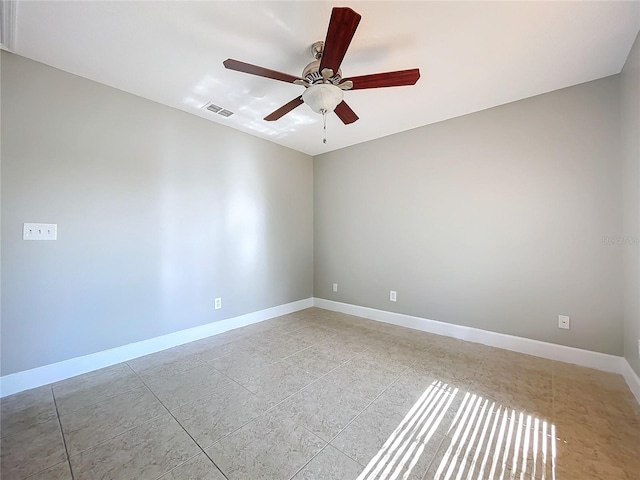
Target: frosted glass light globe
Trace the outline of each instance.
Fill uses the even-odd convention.
[[[330,112],[334,111],[338,104],[342,103],[343,97],[343,91],[335,85],[322,83],[313,85],[308,88],[303,92],[302,96],[304,103],[308,105],[316,113]]]

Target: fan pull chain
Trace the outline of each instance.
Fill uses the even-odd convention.
[[[324,132],[323,140],[323,144],[325,144],[327,143],[326,136],[326,125],[327,115],[327,111],[323,109],[324,110],[321,110],[323,117],[323,134]]]

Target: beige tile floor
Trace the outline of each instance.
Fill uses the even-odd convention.
[[[318,309],[308,309],[2,399],[1,416],[1,479],[26,479],[249,479],[339,480],[360,479],[598,479],[640,479],[640,411],[622,377]]]

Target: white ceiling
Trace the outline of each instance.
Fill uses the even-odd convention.
[[[619,73],[640,27],[640,2],[396,2],[177,2],[22,1],[17,5],[15,53],[309,154],[314,155],[584,82]],[[229,57],[299,76],[304,66],[312,60],[307,48],[315,41],[324,40],[332,6],[349,6],[363,16],[342,67],[344,77],[418,67],[422,75],[416,86],[346,92],[345,99],[361,119],[345,127],[334,114],[328,120],[328,144],[322,144],[322,118],[303,105],[276,122],[264,122],[263,117],[303,92],[303,87],[226,70],[221,63]],[[209,100],[236,113],[227,119],[201,109]]]

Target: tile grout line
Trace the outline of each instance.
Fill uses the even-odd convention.
[[[131,431],[136,428],[149,423],[160,417],[163,414],[158,414],[142,422],[136,424],[111,437],[102,440],[78,452],[73,455],[74,457],[84,452],[94,448],[103,444],[117,437],[125,434]],[[145,389],[153,394],[150,388],[145,384],[141,387],[139,386],[133,389],[124,391],[124,392],[108,397],[104,400],[90,404],[86,407],[94,406],[105,401],[107,401],[117,396],[126,394],[131,392],[137,389]],[[77,412],[82,409],[77,409],[69,412],[69,414]],[[165,409],[166,407],[160,402]]]
[[[200,452],[184,461],[158,476],[156,479],[157,480],[166,474],[183,465],[190,460],[198,455],[203,454],[208,458],[216,468],[223,476],[224,478],[228,480],[228,478],[224,472],[220,468],[206,453],[202,447],[199,444],[192,436],[177,419],[173,414],[144,381],[138,374],[135,370],[129,366],[134,372],[139,379],[151,393],[173,419],[179,426],[188,436],[194,443],[198,448]],[[159,417],[159,415],[153,418]]]
[[[289,399],[309,387],[346,363],[354,359],[367,350],[373,347],[369,347],[361,352],[360,352],[332,369],[321,376],[316,378],[310,383],[271,406],[264,411],[218,439],[206,448],[207,449],[219,442],[227,438],[250,423],[261,417],[263,417]],[[211,367],[251,394],[261,399],[261,397],[245,387],[240,383],[214,367]],[[316,437],[318,436],[302,425],[298,425],[308,431]],[[296,354],[293,354],[288,357],[281,359],[273,364],[280,362]],[[314,376],[314,375],[302,369],[302,370],[310,375]],[[184,405],[188,405],[198,400],[195,400]],[[306,348],[310,348],[320,344],[316,344]],[[205,452],[206,457],[210,458]],[[319,437],[322,441],[325,440]],[[294,421],[297,425],[299,424]]]
[[[360,412],[343,428],[333,437],[314,455],[305,464],[301,469],[295,472],[294,477],[321,453],[330,445],[337,450],[349,458],[351,457],[330,443],[347,428],[363,413],[381,396],[390,388],[399,381],[402,376],[412,367],[409,366],[399,373],[397,377],[386,387]],[[375,345],[371,345],[364,350],[354,355],[345,361],[336,366],[324,374],[318,377],[308,384],[266,410],[264,412],[250,420],[237,429],[222,438],[225,438],[259,417],[263,416],[291,398],[320,380],[324,378],[332,372],[349,362],[359,357],[370,350],[375,347]],[[53,393],[53,384],[49,384],[50,388],[52,392],[59,424],[60,427],[67,456],[67,462],[73,478],[73,472],[71,469],[71,465],[69,453],[67,449],[66,440],[63,429],[62,431],[61,419],[55,396]],[[556,400],[556,385],[558,376],[553,368],[551,377],[552,389],[552,397],[551,408],[555,420]],[[171,412],[160,400],[146,383],[142,380],[138,374],[127,362],[122,362],[127,364],[128,368],[137,376],[144,386],[144,387],[148,389],[171,416],[177,421],[176,417]],[[324,342],[318,342],[302,349],[287,356],[281,358],[275,363],[282,362],[287,363],[291,365],[290,357],[318,345],[322,345]],[[205,360],[205,364],[211,366],[213,370],[217,371],[232,382],[253,394],[256,395],[241,384],[221,371],[217,369],[207,362]],[[478,369],[476,370],[472,379],[471,379],[467,388],[471,388],[475,383],[479,375]],[[201,453],[198,453],[170,470],[161,475],[165,475],[199,455]],[[480,368],[487,364],[491,359],[483,354],[480,364]],[[381,331],[373,330],[389,338],[396,338],[395,335]],[[299,426],[313,435],[317,437],[317,435],[312,432],[305,426],[294,422]],[[151,421],[159,416],[159,415],[149,420],[127,430],[123,434],[138,426]],[[213,464],[217,466],[213,461],[206,453],[202,447],[199,449],[206,454],[204,455],[211,460]],[[438,448],[439,450],[447,437],[444,435]],[[178,422],[182,429],[193,439],[179,421]],[[285,335],[294,338],[285,332],[281,332],[281,335]],[[357,464],[362,465],[354,459],[353,459]],[[227,478],[225,474],[221,472],[224,477]],[[120,392],[119,395],[127,392]],[[427,351],[430,347],[426,347]],[[199,446],[197,442],[193,441]],[[191,401],[186,404],[192,403]],[[335,335],[329,338],[335,337]],[[198,401],[198,399],[192,401]],[[98,445],[105,442],[101,442]]]
[[[425,473],[422,478],[422,480],[428,480],[427,476],[432,465],[435,460],[438,453],[441,449],[445,441],[448,437],[443,434],[440,442],[437,449],[435,451],[434,458],[432,458],[427,467]],[[483,355],[478,369],[476,369],[474,375],[469,381],[467,385],[467,390],[470,390],[478,375],[478,373],[482,368],[486,360],[486,355]]]
[[[254,420],[254,419],[266,414],[275,408],[279,405],[298,393],[314,384],[321,379],[328,375],[335,370],[341,367],[345,364],[352,360],[356,359],[364,354],[368,351],[375,347],[375,345],[371,345],[363,350],[355,354],[351,357],[345,361],[339,364],[329,371],[313,380],[313,381],[301,389],[293,393],[287,397],[271,407],[270,407],[257,417],[255,417],[233,431],[222,437],[225,438],[244,426]],[[399,373],[397,378],[390,384],[377,396],[365,407],[365,410],[381,395],[403,375],[411,366],[405,368],[402,372]],[[236,384],[245,390],[246,390],[252,394],[255,395],[254,393],[247,389],[241,384],[223,372],[217,369],[205,361],[205,365],[206,364],[210,366],[232,382]],[[283,362],[287,363],[286,359],[298,353],[314,346],[323,344],[323,342],[318,342],[287,356],[279,359],[278,361],[273,363]],[[143,384],[147,389],[152,390],[133,369],[130,365],[127,366],[136,374]],[[385,337],[389,336],[392,338],[394,337],[382,332]],[[158,399],[158,400],[163,406],[167,410],[168,410],[166,406]],[[333,441],[334,437],[329,441]],[[218,441],[223,439],[221,437]],[[192,403],[191,401],[186,404]],[[191,368],[196,368],[195,366]],[[303,425],[302,427],[306,429]],[[324,450],[324,448],[320,451]],[[191,369],[186,369],[189,370]],[[306,372],[309,373],[311,372]],[[145,423],[147,422],[142,422]],[[136,427],[131,427],[134,428]],[[178,467],[173,467],[176,468]]]
[[[399,381],[401,376],[403,375],[415,365],[415,363],[404,369],[395,380],[390,384],[377,396],[370,402],[371,403],[357,415],[326,444],[330,445],[337,450],[360,465],[363,465],[345,452],[341,450],[336,446],[331,443],[345,430],[381,396],[390,388]],[[438,447],[435,451],[437,452],[441,447],[447,435],[443,435]],[[473,378],[469,381],[468,385],[470,387],[478,373],[476,372]],[[423,476],[423,480],[425,480],[427,474],[431,464],[430,463],[425,472],[425,476]],[[484,363],[484,359],[483,357],[482,363]],[[364,464],[363,468],[367,466]]]
[[[234,433],[252,421],[268,413],[297,394],[306,389],[345,364],[359,356],[363,351],[350,358],[344,362],[338,365],[324,374],[316,378],[308,384],[271,406],[259,415],[248,421],[241,426],[214,442],[214,444]],[[213,367],[217,371],[222,374],[241,387],[257,397],[263,398],[245,387],[240,383],[227,375],[223,372]],[[283,358],[272,364],[266,365],[264,366],[270,366],[276,363],[283,362],[293,354],[288,357]],[[315,377],[315,375],[301,368],[299,369],[310,375]],[[289,362],[286,362],[287,365],[292,366]]]
[[[111,437],[102,440],[74,454],[74,457],[84,452],[104,444],[109,441],[113,440],[115,438],[125,434],[143,425],[145,425],[159,418],[163,414],[161,413],[150,418],[142,422],[136,424]],[[93,403],[87,406],[93,406],[113,398],[117,396],[126,394],[138,389],[145,389],[154,396],[165,409],[167,408],[159,400],[147,385],[143,381],[143,385],[141,388],[140,386],[130,390],[127,390],[117,395],[113,395],[102,401]],[[78,409],[68,413],[73,413],[81,409]]]
[[[344,362],[341,363],[322,375],[316,378],[311,382],[295,392],[270,407],[259,415],[251,419],[236,429],[217,440],[207,448],[223,440],[255,420],[266,415],[270,412],[289,399],[317,382],[339,368],[343,366],[350,361],[351,361],[373,348],[376,345],[370,345],[365,349],[357,353]],[[276,363],[283,362],[288,358],[309,348],[322,344],[322,342],[317,342],[319,343],[313,344],[286,357],[282,358],[275,362],[266,366],[272,365]],[[217,371],[225,376],[252,394],[260,398],[260,396],[252,392],[237,381],[227,375],[223,372],[212,366]],[[396,379],[390,384],[363,409],[363,412],[367,408],[388,388],[410,367],[408,367],[400,373]],[[303,468],[326,448],[327,445],[330,445],[330,442],[326,442],[325,446],[319,451],[306,463],[301,468]],[[313,435],[319,438],[323,441],[326,441],[309,430],[303,425],[299,425],[296,421],[292,420],[297,425],[306,430]],[[305,370],[301,369],[310,375],[314,375]],[[296,471],[294,475],[295,476],[299,471]],[[206,457],[210,458],[205,452]],[[291,364],[287,362],[287,364],[291,366]],[[351,423],[350,421],[349,423],[345,428]],[[338,336],[339,332],[335,336]],[[211,459],[212,463],[213,459]]]
[[[98,404],[124,394],[129,393],[141,387],[135,386],[130,388],[126,388],[123,390],[115,394],[107,396],[98,401],[92,403],[84,404],[80,407],[67,412],[65,413],[69,414],[73,413],[88,407],[94,406]],[[55,386],[77,377],[83,376],[88,374],[80,374],[80,375],[49,384],[47,385],[51,386],[53,392],[55,392]],[[137,376],[137,372],[135,372],[131,366],[125,361],[109,367],[105,367],[105,369],[111,368],[117,365],[126,365],[129,370]],[[101,369],[87,373],[91,376],[86,378],[91,378],[98,375]]]
[[[287,400],[314,384],[332,372],[371,348],[371,346],[366,349],[358,353],[344,362],[338,365],[324,374],[316,378],[311,382],[267,409],[259,415],[249,420],[240,426],[214,442],[208,448],[217,443],[223,440],[257,419],[265,416]],[[285,357],[281,358],[277,361],[265,366],[269,366],[280,362],[284,362],[291,367],[290,362],[285,362],[285,360],[301,352],[321,344],[323,342],[318,342],[295,352]],[[214,369],[256,397],[261,398],[260,396],[252,392],[237,381],[223,372],[212,366]],[[306,463],[301,468],[303,468],[329,445],[327,441],[324,446]],[[322,441],[325,441],[309,430],[303,425],[300,425],[292,419],[294,423],[318,438]],[[217,466],[211,457],[203,450],[203,453]],[[303,369],[299,369],[310,375],[315,376]],[[227,479],[225,474],[219,469]],[[299,472],[297,470],[293,476]],[[338,331],[334,336],[338,335]],[[252,340],[246,339],[250,342]]]
[[[231,435],[253,421],[263,416],[291,397],[295,395],[329,373],[338,368],[359,355],[365,351],[360,352],[345,362],[337,366],[322,376],[317,378],[309,384],[299,390],[298,390],[284,399],[270,407],[260,414],[244,423],[240,426],[217,440],[210,445],[205,448],[208,448]],[[225,373],[219,370],[205,360],[203,360],[205,364],[213,369],[219,373],[232,382],[256,397],[261,398],[260,396],[249,390],[243,385]],[[186,431],[182,425],[162,402],[155,394],[149,386],[126,361],[127,365],[139,379],[143,384],[154,396],[158,401],[180,425],[182,429]],[[158,415],[149,420],[141,423],[115,436],[118,436],[131,430],[139,426],[147,423],[160,416]],[[191,436],[187,431],[187,433],[198,446],[207,457],[210,458],[204,450]],[[183,406],[191,404],[205,397],[205,396],[199,398],[180,406],[181,409]],[[292,354],[277,361],[271,364],[265,366],[273,365],[273,364],[284,361],[285,358],[288,358],[295,354]],[[224,474],[215,463],[212,459],[211,460],[218,469]],[[93,446],[98,445],[107,441],[111,439],[108,439]],[[187,371],[198,367],[193,367],[184,371]],[[317,344],[306,347],[309,348]],[[187,462],[184,462],[179,465],[181,465]],[[295,353],[299,353],[301,350]],[[169,472],[165,472],[164,475]],[[178,466],[173,468],[177,468]],[[305,371],[307,373],[311,374]]]
[[[67,457],[67,461],[71,477],[71,480],[75,480],[73,469],[71,464],[70,455],[68,451],[64,430],[62,425],[57,403],[56,397],[54,392],[53,385],[51,385],[51,393],[53,398],[54,404],[62,438],[65,451]]]
[[[324,374],[315,378],[313,381],[288,396],[275,404],[265,411],[264,414],[272,410],[280,405],[292,397],[313,385],[327,376],[331,373],[345,365],[347,363],[353,360],[363,353],[364,351],[354,356],[342,363],[338,365]],[[315,375],[301,368],[299,369],[312,376],[316,376]],[[290,357],[285,357],[287,358],[280,360],[283,361]],[[292,366],[291,364],[287,362],[288,366]]]
[[[350,421],[335,435],[328,441],[326,443],[324,447],[313,456],[298,470],[288,479],[291,480],[322,452],[330,445],[338,451],[354,461],[359,465],[362,465],[357,461],[331,443],[333,441],[347,428],[365,411],[382,395],[394,384],[395,384],[404,373],[412,367],[408,366],[399,374],[397,378],[386,387],[360,412]],[[306,430],[310,431],[303,425],[300,426]],[[333,369],[324,376],[335,370]]]
[[[249,421],[247,424],[259,417],[267,414],[289,399],[306,389],[313,385],[334,371],[340,368],[349,362],[353,360],[372,348],[374,347],[372,345],[354,355],[345,361],[337,365],[322,375],[317,377],[311,382],[295,392],[283,399],[279,402],[275,404],[260,415]],[[315,458],[330,445],[334,448],[331,444],[311,431],[303,425],[301,425],[297,422],[295,420],[291,419],[294,423],[321,440],[325,442],[325,445],[314,455],[298,470],[290,477],[290,480],[294,477],[303,469]],[[322,341],[311,345],[305,348],[279,360],[280,361],[284,361],[289,358],[303,351],[314,347],[322,344],[324,342]],[[377,397],[371,402],[363,410],[364,412]],[[314,375],[312,373],[305,370],[301,369],[310,375]],[[339,335],[339,332],[334,335],[334,337]],[[216,443],[223,439],[219,439]],[[344,454],[344,453],[337,449],[337,450]],[[292,364],[286,362],[290,365]]]
[[[427,466],[424,475],[422,476],[422,480],[428,480],[427,477],[432,464],[436,457],[433,457]],[[474,374],[467,383],[467,389],[470,389],[474,382],[478,374],[479,369],[476,369]],[[447,436],[443,434],[441,439],[437,447],[434,451],[436,452],[435,455],[437,455],[437,453],[441,448],[447,438]],[[480,363],[480,367],[482,367],[487,359],[486,355],[482,355],[482,358]],[[415,364],[406,368],[401,375],[405,373],[415,365]],[[344,452],[338,449],[340,451],[361,465],[361,464]],[[400,377],[397,378],[387,389],[389,388],[398,381]],[[427,346],[426,351],[430,350]],[[331,440],[332,442],[338,435]],[[381,396],[384,392],[380,394]],[[338,448],[334,446],[334,448]]]
[[[265,415],[292,397],[314,384],[334,371],[342,367],[347,363],[361,356],[375,347],[377,345],[370,345],[362,351],[356,353],[351,357],[336,366],[322,375],[316,378],[311,382],[267,409],[259,415],[249,420],[242,425],[215,441],[214,444],[231,435],[256,419]],[[166,406],[157,396],[146,382],[142,378],[136,370],[134,370],[128,362],[123,362],[134,375],[140,380],[142,384],[158,401],[187,434],[196,444],[205,455],[210,458],[204,450],[186,430]],[[159,417],[161,415],[157,415],[152,418],[138,424],[114,436],[97,443],[88,448],[92,448],[102,444],[116,437],[124,434],[140,426],[151,422]],[[219,370],[202,358],[203,363],[218,372],[230,381],[252,394],[260,398],[259,396],[249,390],[236,380],[225,373]],[[281,362],[291,364],[285,361],[290,357],[315,346],[322,345],[327,339],[324,340],[304,348],[265,366],[273,365],[273,364]],[[411,367],[409,366],[399,373],[397,378],[392,382],[378,395],[367,405],[363,411],[367,408],[405,373]],[[132,388],[106,398],[108,399],[130,392],[140,387]],[[200,454],[197,454],[176,466],[167,472],[164,472],[163,475],[185,463]],[[383,332],[376,332],[386,336],[384,337],[395,338],[391,335]],[[185,372],[204,365],[198,365],[195,367],[191,367],[183,371]],[[187,405],[206,397],[202,397],[194,400],[185,404]],[[325,445],[310,461],[322,451],[327,446]],[[300,426],[314,435],[317,436],[308,430],[304,425],[300,425]],[[335,439],[336,435],[326,444],[328,445]],[[339,335],[339,331],[333,336],[329,338],[332,338]],[[95,405],[102,402],[95,402],[90,405]],[[212,459],[211,460],[213,464],[220,470]],[[247,338],[240,338],[245,339],[250,342],[252,341]],[[199,358],[201,354],[195,353]],[[352,421],[360,415],[361,411]],[[315,376],[309,372],[305,372],[313,376]],[[351,421],[345,428],[352,423]],[[52,383],[50,387],[54,387]],[[338,449],[341,453],[345,453]],[[233,342],[232,339],[229,343]],[[67,451],[68,458],[69,456]]]

